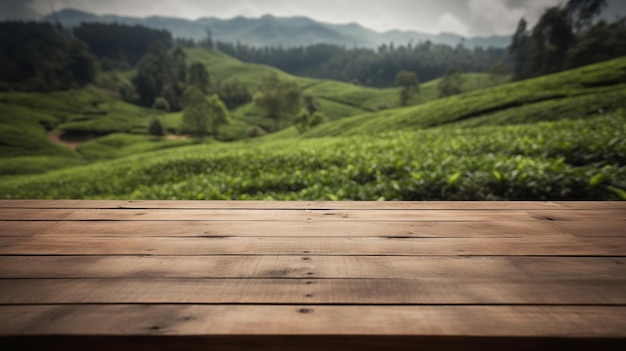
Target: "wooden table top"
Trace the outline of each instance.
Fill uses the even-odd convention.
[[[626,349],[626,202],[353,202],[79,201],[1,200],[0,205],[0,350],[35,348],[50,350],[287,350],[417,350],[422,349],[451,350]]]

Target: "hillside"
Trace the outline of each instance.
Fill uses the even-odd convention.
[[[623,99],[626,81],[626,57],[553,75],[475,91],[410,107],[391,109],[333,121],[312,130],[302,137],[291,129],[264,137],[229,143],[213,142],[154,151],[128,152],[130,156],[123,156],[125,150],[133,150],[133,139],[115,149],[121,158],[30,176],[6,176],[0,180],[0,198],[249,199],[465,200],[528,199],[537,200],[626,199],[626,116]],[[208,67],[215,66],[228,70],[242,63],[209,55],[204,62]],[[311,80],[302,80],[312,90],[317,84]],[[318,82],[320,91],[332,91],[323,87],[326,82]],[[342,99],[354,98],[346,92]]]
[[[201,40],[206,38],[206,29],[210,27],[214,40],[258,46],[300,46],[320,43],[335,44],[343,46],[354,46],[375,48],[382,44],[393,42],[400,44],[430,41],[434,43],[455,46],[461,42],[463,37],[451,33],[429,34],[412,31],[390,31],[382,33],[371,30],[355,23],[343,24],[331,24],[316,21],[306,17],[276,17],[267,15],[257,18],[236,17],[231,19],[223,19],[212,17],[193,20],[155,16],[143,18],[112,15],[99,16],[91,13],[70,9],[58,11],[55,17],[51,15],[44,16],[42,20],[53,22],[57,19],[64,27],[73,27],[85,22],[117,23],[144,26],[157,29],[167,29],[175,37]],[[507,47],[510,43],[510,36],[466,37],[463,44],[468,48],[479,47]]]
[[[330,121],[339,120],[347,117],[384,109],[394,108],[400,105],[398,88],[377,89],[338,81],[298,77],[288,74],[270,66],[249,63],[245,63],[217,51],[210,51],[197,49],[186,49],[188,63],[199,62],[204,64],[213,79],[229,82],[239,81],[245,84],[252,93],[256,91],[262,78],[272,73],[278,74],[279,78],[296,80],[305,94],[311,94],[319,100],[321,110]],[[237,109],[232,112],[235,121],[234,125],[227,126],[224,137],[229,140],[244,138],[248,129],[255,125],[270,131],[273,121],[262,117],[262,112],[255,107],[252,102]],[[421,85],[421,92],[411,100],[409,104],[420,104],[438,98],[438,79]],[[465,75],[465,81],[462,87],[462,91],[469,91],[481,88],[489,84],[489,75],[474,73]],[[165,118],[169,127],[174,128],[179,124],[181,114],[174,114]],[[281,129],[293,125],[293,120],[285,120],[281,125]]]
[[[461,121],[466,125],[498,125],[515,124],[569,118],[580,118],[602,111],[613,110],[620,107],[624,107],[626,86],[626,58],[587,66],[583,68],[471,92],[414,106],[388,111],[381,111],[348,118],[338,122],[322,126],[308,133],[307,136],[330,136],[360,134],[368,134],[375,130],[379,132],[412,129],[422,129]]]

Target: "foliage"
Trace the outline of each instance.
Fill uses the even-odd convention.
[[[578,31],[582,30],[582,29],[591,25],[594,18],[598,16],[607,5],[607,0],[570,0],[566,5],[566,9],[571,17],[574,28]]]
[[[170,106],[168,102],[165,98],[161,97],[157,97],[155,100],[153,106],[152,104],[152,108],[163,111],[168,112],[171,110]]]
[[[514,76],[516,80],[525,79],[560,71],[566,68],[577,67],[622,56],[626,53],[623,45],[626,39],[626,22],[623,18],[608,25],[603,21],[594,24],[595,19],[606,5],[606,0],[570,0],[563,6],[548,7],[532,30],[527,29],[527,22],[522,18],[512,39],[512,43],[509,50],[515,62]]]
[[[584,118],[601,110],[607,111],[624,106],[623,92],[626,88],[626,57],[551,75],[517,82],[496,87],[478,90],[397,110],[383,110],[344,118],[333,123],[325,124],[304,134],[310,137],[348,135],[358,134],[363,135],[376,131],[411,130],[426,128],[462,121],[469,122],[478,117],[489,116],[485,123],[494,120],[500,124],[504,121],[516,121],[513,123],[532,123],[548,119],[571,118]],[[552,104],[556,107],[545,109],[545,104]]]
[[[185,90],[184,101],[184,108],[182,121],[183,125],[181,129],[195,136],[202,138],[208,133],[212,135],[217,135],[220,125],[228,124],[229,120],[228,111],[224,104],[217,95],[213,95],[207,98],[198,87],[192,85]]]
[[[170,33],[164,30],[157,30],[137,25],[133,26],[119,23],[87,23],[83,22],[72,30],[73,35],[88,46],[90,52],[100,58],[104,58],[127,65],[134,66],[138,63],[141,57],[148,53],[149,46],[156,42],[160,43],[166,50],[172,46],[172,37]]]
[[[115,133],[80,144],[77,148],[78,153],[79,152],[83,159],[90,161],[100,161],[137,155],[145,153],[177,147],[193,144],[196,142],[190,139],[183,139],[169,140],[158,138],[154,138],[147,135],[139,135],[120,133]]]
[[[171,109],[175,111],[180,110],[181,106],[180,98],[182,97],[184,81],[180,81],[177,73],[178,63],[177,58],[167,53],[164,46],[159,43],[155,43],[150,46],[149,53],[142,58],[137,67],[137,75],[132,79],[139,97],[139,105],[147,107],[152,106],[158,96],[166,99]]]
[[[395,82],[396,86],[400,86],[400,102],[401,106],[406,106],[411,98],[414,94],[419,93],[420,88],[419,86],[419,82],[414,72],[406,71],[401,71],[396,75]]]
[[[300,133],[303,133],[310,129],[315,127],[325,122],[326,119],[323,113],[319,111],[315,111],[311,113],[307,108],[303,108],[298,115],[298,117],[296,120],[296,127]]]
[[[82,87],[94,80],[96,75],[96,63],[94,58],[80,41],[73,39],[66,33],[50,24],[41,23],[4,22],[0,24],[0,90],[45,91],[65,90],[77,87]]]
[[[285,118],[288,114],[293,113],[299,108],[302,91],[295,81],[282,80],[275,74],[271,74],[263,78],[259,90],[255,96],[254,101],[257,106],[264,110],[266,116],[274,121],[274,131],[279,130],[279,120]]]
[[[416,45],[411,44],[405,45],[383,44],[376,50],[364,48],[351,48],[330,44],[317,44],[306,46],[284,48],[280,47],[261,47],[221,42],[217,42],[217,48],[222,52],[247,62],[261,63],[273,66],[292,74],[317,78],[339,80],[346,82],[355,82],[372,87],[393,87],[397,72],[404,70],[414,71],[423,81],[429,81],[443,76],[449,68],[457,67],[467,72],[486,72],[498,62],[511,63],[510,58],[505,49],[493,48],[476,48],[471,50],[461,46],[456,48],[427,41]]]
[[[6,198],[111,198],[144,199],[276,199],[431,200],[596,200],[617,198],[616,190],[626,189],[626,115],[621,111],[578,120],[564,120],[517,126],[494,126],[464,129],[444,127],[422,131],[398,131],[380,134],[337,138],[265,140],[256,138],[247,143],[201,145],[162,151],[156,157],[151,153],[43,175],[0,180],[0,196]]]
[[[438,87],[439,89],[440,97],[447,97],[453,95],[459,94],[463,91],[461,87],[464,79],[461,70],[457,68],[451,68],[442,79],[439,83]]]
[[[214,93],[216,93],[229,109],[233,109],[246,104],[252,101],[252,97],[246,85],[239,81],[235,80],[230,82],[217,81],[213,89]]]
[[[209,93],[210,87],[211,85],[210,80],[210,76],[203,64],[198,62],[195,62],[191,64],[189,71],[189,77],[188,84],[193,85],[199,88],[205,94]]]
[[[207,132],[209,126],[210,112],[210,107],[203,92],[199,88],[194,85],[192,85],[187,88],[183,97],[183,107],[184,105],[182,124],[181,129],[190,134],[198,137],[203,138]]]
[[[607,23],[602,21],[581,32],[578,36],[576,44],[568,51],[565,63],[565,68],[571,68],[580,67],[593,62],[601,62],[616,57],[626,56],[626,18],[611,23]]]
[[[162,123],[159,117],[153,116],[151,119],[148,129],[148,134],[155,136],[161,136],[165,135],[165,131]]]

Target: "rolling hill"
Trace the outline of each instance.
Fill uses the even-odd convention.
[[[118,143],[116,159],[29,176],[6,176],[0,179],[0,198],[253,199],[459,200],[626,199],[626,116],[623,96],[626,86],[626,57],[539,78],[470,92],[413,106],[366,113],[333,121],[300,135],[292,128],[263,137],[228,143],[214,141],[153,151],[132,145],[149,142],[158,145],[169,140],[120,140],[123,136],[110,136],[101,143]],[[304,79],[300,83],[310,90],[317,88],[320,94],[339,95],[345,87],[340,87],[333,93],[333,83]],[[209,68],[235,69],[241,63],[211,54],[203,60]],[[341,101],[373,101],[354,97],[365,96],[366,92],[351,93],[347,89]],[[238,79],[253,81],[256,70],[251,69],[250,76],[240,75]]]

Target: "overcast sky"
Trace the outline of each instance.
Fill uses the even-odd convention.
[[[375,30],[384,31],[393,29],[412,30],[429,33],[452,32],[465,36],[488,35],[495,34],[508,35],[513,33],[520,18],[524,16],[532,25],[546,7],[565,2],[565,0],[320,0],[158,0],[0,0],[1,7],[5,10],[9,7],[8,3],[27,5],[38,13],[47,14],[51,12],[51,2],[57,11],[64,8],[74,8],[98,14],[114,14],[141,17],[155,15],[195,19],[201,17],[210,17],[231,18],[236,16],[257,17],[266,14],[278,16],[305,16],[321,21],[335,23],[344,23],[355,22]],[[609,7],[605,12],[604,16],[612,20],[617,15],[622,16],[626,15],[626,0],[609,0]]]

